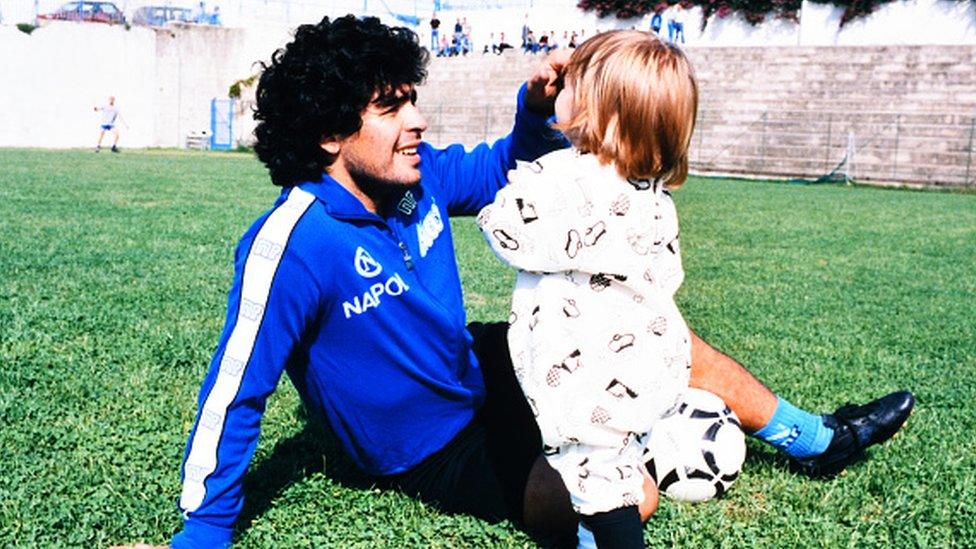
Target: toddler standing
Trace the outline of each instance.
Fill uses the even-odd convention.
[[[698,90],[693,71],[683,52],[650,33],[630,30],[605,32],[583,43],[573,54],[555,104],[557,125],[574,147],[549,154],[510,173],[510,183],[479,216],[478,223],[497,256],[519,270],[513,297],[508,336],[515,371],[540,427],[547,459],[563,480],[581,517],[580,541],[594,540],[599,547],[643,547],[638,505],[644,500],[642,454],[654,422],[669,413],[687,388],[690,369],[690,333],[672,297],[683,280],[676,213],[669,190],[680,186],[687,177],[689,148],[697,110]]]

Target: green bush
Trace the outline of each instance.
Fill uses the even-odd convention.
[[[579,0],[578,7],[584,11],[596,11],[599,18],[611,15],[624,19],[643,16],[656,11],[663,11],[672,6],[680,4],[685,8],[698,7],[703,11],[702,30],[713,15],[723,18],[729,15],[737,13],[752,24],[759,24],[771,15],[775,17],[796,22],[803,0],[663,0],[657,3],[637,0]],[[844,8],[841,20],[841,26],[854,19],[871,14],[879,7],[895,0],[810,0],[815,3],[831,5]],[[976,4],[976,0],[955,0],[966,1]]]
[[[256,81],[259,75],[256,74],[249,77],[235,81],[229,88],[228,93],[228,97],[234,99],[241,99],[243,89],[251,87]]]

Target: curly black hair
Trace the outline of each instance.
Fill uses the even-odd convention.
[[[419,45],[416,34],[407,28],[386,26],[374,17],[358,18],[348,15],[331,21],[327,16],[319,24],[298,26],[293,41],[272,55],[270,64],[264,64],[256,93],[257,105],[254,116],[257,121],[255,150],[259,159],[268,167],[274,185],[287,186],[320,179],[323,170],[336,159],[319,146],[323,137],[351,135],[360,129],[362,122],[361,114],[375,94],[392,95],[404,85],[418,85],[425,79],[429,53]]]

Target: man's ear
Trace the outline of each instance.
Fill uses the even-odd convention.
[[[331,155],[337,155],[340,150],[340,141],[334,136],[324,136],[320,142],[320,147],[327,153]]]

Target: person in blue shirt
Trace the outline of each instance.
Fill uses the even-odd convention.
[[[662,16],[661,12],[656,10],[653,14],[650,21],[650,26],[651,30],[655,35],[659,35],[662,27]]]
[[[179,502],[185,526],[171,541],[173,547],[226,547],[245,498],[241,484],[257,444],[264,405],[284,372],[296,388],[313,421],[326,423],[343,449],[378,485],[401,491],[450,512],[466,513],[492,522],[507,519],[539,535],[575,535],[577,520],[559,476],[545,463],[538,427],[514,375],[506,343],[506,323],[467,324],[449,218],[476,214],[506,184],[507,171],[568,144],[548,125],[569,51],[552,54],[519,90],[513,132],[491,144],[435,148],[422,140],[428,125],[417,107],[415,86],[424,80],[428,55],[410,29],[384,26],[377,18],[349,16],[298,27],[292,42],[275,52],[262,73],[257,92],[256,152],[281,192],[273,207],[257,219],[238,242],[225,325],[202,386],[181,469],[183,486]],[[816,416],[788,406],[737,363],[692,334],[692,385],[708,389],[725,399],[749,430],[779,433],[786,424],[792,443],[802,439],[809,474],[834,474],[858,457],[864,447],[890,437],[910,411],[910,396],[888,397],[839,415]],[[656,507],[657,491],[647,477],[641,515],[645,520]]]
[[[194,22],[200,24],[205,24],[209,22],[209,16],[207,12],[205,2],[201,0],[198,4],[196,12],[194,18]]]

